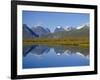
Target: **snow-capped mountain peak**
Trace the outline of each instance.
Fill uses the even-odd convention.
[[[57,26],[54,31],[54,32],[65,31],[65,29],[63,27],[59,26]]]
[[[67,31],[69,31],[69,26],[66,26],[64,29]]]
[[[86,26],[89,26],[89,23],[86,23],[86,24],[78,26],[77,28],[76,26],[76,29],[80,29]]]
[[[57,28],[61,28],[61,26],[57,26]]]
[[[83,25],[76,27],[76,29],[80,29],[84,27],[84,25]]]

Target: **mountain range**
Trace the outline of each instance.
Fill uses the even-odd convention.
[[[23,24],[23,37],[24,39],[37,38],[35,37],[44,38],[55,38],[70,37],[85,37],[83,36],[88,37],[89,35],[89,25],[85,25],[87,24],[74,28],[75,27],[69,27],[66,29],[60,26],[57,26],[54,31],[55,32],[51,32],[48,28],[44,28],[43,26],[38,26],[30,28],[25,24]]]

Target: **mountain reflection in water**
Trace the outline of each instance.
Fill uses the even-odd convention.
[[[55,46],[39,45],[24,45],[23,48],[23,67],[24,69],[33,68],[39,68],[54,67],[60,67],[75,66],[88,66],[89,64],[89,49],[87,48],[74,47],[73,45],[73,47],[69,46],[58,45],[57,47],[57,45]]]

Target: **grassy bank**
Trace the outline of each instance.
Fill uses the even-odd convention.
[[[53,39],[49,38],[39,38],[27,39],[23,40],[24,45],[28,45],[37,44],[41,44],[54,45],[67,45],[76,46],[85,47],[89,47],[89,39],[86,37],[81,37],[83,38],[79,37],[75,38],[69,37],[67,38],[62,38],[56,39],[58,38],[51,38]]]

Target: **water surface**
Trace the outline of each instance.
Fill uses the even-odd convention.
[[[55,45],[56,46],[52,45],[54,46],[42,45],[27,45],[29,46],[24,45],[23,48],[23,69],[36,68],[40,68],[55,67],[64,67],[79,66],[88,66],[89,64],[89,49],[87,48],[81,48],[73,46],[74,47],[69,46]]]

